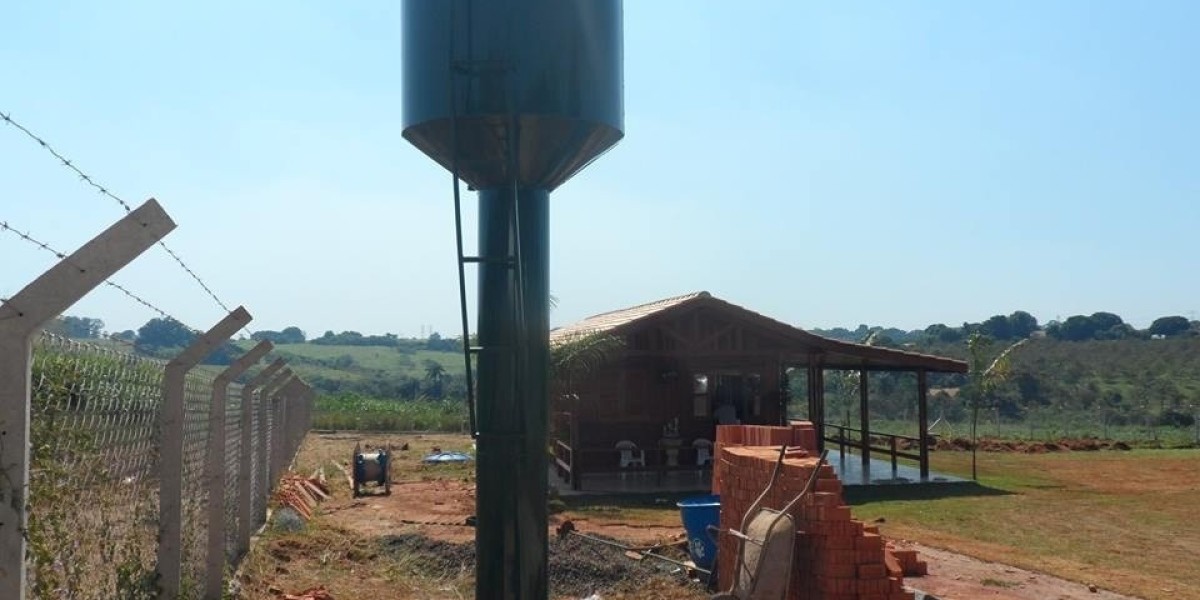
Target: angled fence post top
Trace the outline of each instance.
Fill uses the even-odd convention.
[[[216,379],[218,384],[226,384],[236,378],[262,359],[267,354],[273,349],[273,344],[268,340],[263,340],[236,360],[231,363],[230,366],[220,373]]]
[[[280,390],[280,392],[287,392],[291,394],[296,394],[298,395],[303,394],[306,387],[303,381],[298,377],[292,377]]]
[[[181,353],[169,361],[166,367],[168,371],[181,369],[187,370],[198,364],[229,339],[240,329],[246,326],[252,319],[250,314],[244,307],[240,306],[235,309],[208,331],[196,339]]]
[[[68,309],[85,295],[172,231],[177,226],[155,199],[150,199],[44,273],[0,306],[0,325],[31,334],[44,324]]]
[[[279,393],[288,381],[294,377],[294,375],[290,368],[284,368],[275,375],[263,388],[263,393],[268,394],[272,398]]]
[[[151,199],[121,219],[45,272],[7,301],[0,303],[0,424],[0,475],[5,480],[0,489],[0,598],[19,600],[25,597],[27,582],[26,561],[30,463],[30,430],[32,390],[31,372],[33,336],[44,324],[65,311],[87,294],[166,236],[176,225],[157,202]]]
[[[246,390],[252,390],[261,386],[267,383],[287,364],[283,359],[276,359],[259,373],[250,380],[243,389]]]

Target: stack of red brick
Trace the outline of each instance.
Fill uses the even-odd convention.
[[[925,576],[928,572],[927,562],[919,559],[917,550],[907,549],[895,549],[890,542],[887,545],[887,556],[889,569],[895,569],[900,571],[906,576]]]
[[[912,600],[914,594],[904,591],[901,559],[891,554],[878,530],[853,519],[843,500],[841,483],[829,465],[820,468],[814,491],[791,511],[798,528],[788,599],[793,600]],[[746,511],[768,484],[782,444],[797,448],[786,456],[780,478],[763,504],[764,508],[780,509],[802,491],[817,465],[815,433],[810,423],[796,423],[792,427],[720,426],[717,433],[717,459],[714,467],[713,490],[721,496],[721,532],[740,528]],[[721,588],[728,589],[732,582],[738,546],[736,537],[723,532],[718,541],[718,575]],[[903,560],[910,560],[915,572],[919,563],[914,553]]]

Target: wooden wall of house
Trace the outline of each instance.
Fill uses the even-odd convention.
[[[696,438],[715,439],[715,424],[711,404],[704,415],[697,415],[693,381],[695,374],[756,374],[759,379],[758,413],[749,410],[741,417],[744,423],[778,424],[782,421],[780,383],[781,357],[787,347],[787,342],[771,332],[711,309],[701,309],[666,319],[651,320],[627,336],[625,356],[601,370],[589,380],[575,385],[579,400],[573,411],[578,421],[579,440],[575,444],[586,448],[612,448],[617,441],[627,439],[645,447],[654,447],[662,437],[663,425],[678,417],[679,433],[686,447]],[[582,459],[585,467],[606,466],[617,459],[609,455]]]

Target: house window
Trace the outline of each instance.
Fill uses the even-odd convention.
[[[693,390],[692,394],[693,402],[693,417],[706,417],[710,416],[710,401],[708,395],[708,376],[705,374],[695,374],[693,377]]]

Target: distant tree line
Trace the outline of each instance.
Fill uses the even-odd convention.
[[[386,333],[382,335],[365,335],[355,331],[344,331],[336,334],[332,331],[326,331],[321,337],[312,339],[308,343],[318,345],[347,346],[376,346],[396,348],[401,351],[412,352],[419,350],[444,351],[462,351],[460,338],[444,338],[436,332],[432,333],[427,339],[413,338],[402,338],[394,334]]]
[[[103,321],[95,318],[71,316],[60,316],[45,326],[47,332],[75,339],[99,339],[107,337],[133,345],[139,353],[164,358],[173,357],[196,338],[197,333],[175,320],[162,318],[151,319],[138,329],[105,334]],[[377,346],[394,348],[401,353],[414,353],[421,350],[448,352],[461,350],[460,338],[444,338],[435,331],[427,339],[413,338],[402,338],[395,334],[365,335],[356,331],[344,331],[338,334],[328,330],[320,337],[309,340],[305,332],[296,325],[277,330],[263,330],[252,333],[251,339],[258,341],[268,340],[278,345],[305,344],[340,346]],[[232,341],[219,348],[205,360],[205,364],[227,365],[244,352]],[[347,355],[336,359],[326,366],[334,368],[346,368],[352,366],[352,358]],[[406,392],[413,386],[409,383]]]
[[[873,345],[898,347],[909,345],[947,344],[963,342],[973,334],[978,333],[999,341],[1019,340],[1041,333],[1052,339],[1076,342],[1102,340],[1169,338],[1188,336],[1200,336],[1200,323],[1179,315],[1159,317],[1147,329],[1138,329],[1127,323],[1118,315],[1108,312],[1097,312],[1090,315],[1073,315],[1061,321],[1053,320],[1042,326],[1034,316],[1025,311],[1016,311],[1009,315],[995,315],[979,323],[966,322],[957,327],[939,323],[931,325],[922,330],[906,330],[861,324],[853,330],[840,327],[826,330],[814,329],[814,333],[836,339],[861,343],[869,340]]]
[[[304,331],[294,326],[289,326],[280,331],[267,330],[257,331],[251,335],[251,339],[258,341],[270,341],[275,344],[302,344],[306,342],[306,335]]]
[[[55,319],[46,325],[45,330],[50,333],[61,336],[77,339],[96,339],[103,336],[104,322],[99,319],[71,316],[63,316]]]

